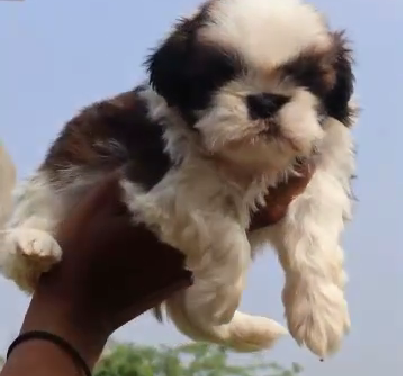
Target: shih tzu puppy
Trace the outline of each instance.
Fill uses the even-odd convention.
[[[82,196],[102,179],[106,172],[121,171],[122,198],[132,214],[134,223],[145,223],[161,240],[177,248],[187,256],[187,266],[194,274],[194,284],[187,290],[176,294],[164,303],[165,311],[182,333],[196,340],[224,344],[240,351],[253,351],[270,347],[287,330],[272,319],[249,315],[238,311],[248,269],[260,246],[269,243],[276,249],[285,275],[285,284],[282,295],[289,332],[300,345],[305,344],[315,355],[326,356],[336,351],[350,326],[348,307],[343,293],[345,280],[341,239],[345,220],[350,217],[352,205],[350,183],[354,170],[353,142],[350,129],[354,121],[352,101],[353,83],[351,52],[342,33],[329,30],[325,18],[312,6],[297,0],[212,0],[203,4],[195,14],[178,22],[170,34],[146,61],[149,77],[148,83],[110,99],[93,104],[69,121],[49,150],[44,161],[35,174],[14,191],[14,206],[2,227],[1,262],[3,275],[15,281],[23,290],[32,291],[39,276],[62,258],[62,251],[54,238],[55,228]],[[315,172],[305,191],[290,204],[287,216],[276,225],[263,230],[248,231],[251,215],[262,202],[268,188],[286,180],[298,164],[307,162],[315,164]]]

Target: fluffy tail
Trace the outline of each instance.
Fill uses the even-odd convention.
[[[167,313],[177,328],[184,334],[196,341],[207,342],[218,344],[225,345],[239,352],[251,352],[263,350],[270,347],[282,336],[288,333],[285,328],[275,321],[268,318],[250,315],[237,311],[231,321],[227,324],[216,326],[207,326],[197,321],[188,315],[185,308],[184,301],[184,292],[178,292],[164,303]],[[157,318],[162,316],[157,314]]]
[[[5,149],[0,142],[0,225],[1,227],[8,216],[11,209],[12,203],[12,196],[11,194],[16,182],[16,172],[15,167],[9,155]]]

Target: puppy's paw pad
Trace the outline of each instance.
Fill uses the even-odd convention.
[[[33,229],[18,228],[7,231],[6,243],[12,253],[25,257],[31,261],[50,266],[60,261],[62,256],[62,252],[61,248],[53,237],[44,231]]]
[[[340,348],[344,335],[348,333],[350,326],[350,319],[347,303],[344,298],[343,293],[335,284],[328,284],[319,286],[319,285],[312,289],[293,289],[293,292],[285,290],[283,294],[289,297],[284,299],[286,303],[286,313],[289,331],[299,345],[306,345],[308,349],[322,358],[335,352]]]

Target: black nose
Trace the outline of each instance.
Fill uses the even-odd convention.
[[[247,95],[246,100],[250,116],[253,120],[270,118],[285,104],[289,101],[289,97],[284,95],[279,94],[265,93],[259,93],[257,94],[253,94]]]

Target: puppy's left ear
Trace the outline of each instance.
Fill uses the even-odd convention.
[[[164,98],[171,107],[187,101],[190,89],[191,73],[189,70],[194,48],[194,44],[198,24],[197,19],[181,19],[175,26],[174,30],[169,36],[148,58],[145,64],[150,77],[150,82],[156,92]]]
[[[151,84],[154,90],[165,99],[169,106],[179,108],[183,113],[192,118],[191,113],[196,110],[203,109],[209,104],[211,93],[224,83],[232,78],[241,65],[240,59],[230,51],[214,44],[200,36],[200,32],[209,21],[208,7],[211,2],[207,2],[193,17],[180,20],[175,26],[171,34],[154,52],[146,61],[146,65],[149,75]]]
[[[353,92],[354,80],[354,76],[352,70],[353,60],[352,55],[352,51],[349,47],[343,32],[335,32],[331,34],[333,41],[333,63],[332,63],[335,74],[335,80],[332,90],[325,96],[325,104],[328,115],[340,121],[347,127],[351,126],[351,123],[354,112],[350,107],[349,103]]]

